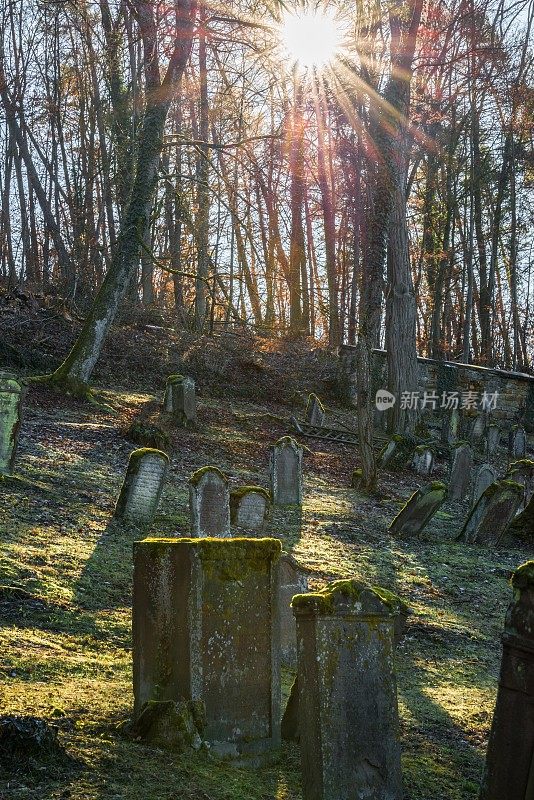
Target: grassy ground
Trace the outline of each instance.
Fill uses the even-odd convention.
[[[53,721],[60,729],[61,742],[80,763],[77,769],[46,766],[29,774],[0,774],[0,798],[55,798],[123,800],[301,800],[298,747],[285,744],[277,767],[252,772],[215,764],[202,753],[178,757],[130,740],[122,729],[131,712],[131,549],[140,532],[116,528],[110,519],[132,445],[123,432],[141,410],[155,408],[154,396],[108,391],[105,398],[120,411],[114,417],[40,391],[30,393],[17,464],[20,480],[0,483],[0,585],[23,588],[27,594],[0,587],[0,713],[33,715]],[[305,501],[301,514],[274,513],[268,530],[313,571],[312,584],[320,587],[327,579],[352,576],[393,589],[409,603],[412,610],[407,633],[396,654],[406,800],[457,800],[476,797],[495,697],[503,616],[510,597],[508,574],[528,557],[526,550],[490,550],[453,541],[466,507],[447,505],[420,539],[400,540],[389,537],[386,526],[419,482],[411,473],[384,475],[378,499],[363,498],[347,486],[358,458],[352,449],[305,440]],[[171,475],[151,534],[187,533],[187,476],[205,463],[217,463],[230,477],[232,485],[267,482],[268,445],[287,430],[288,407],[206,396],[201,399],[198,431],[174,431]],[[287,691],[292,675],[286,674],[283,688]]]

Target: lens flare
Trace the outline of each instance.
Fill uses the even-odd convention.
[[[345,33],[342,24],[334,12],[327,9],[303,10],[284,14],[281,25],[282,43],[290,59],[295,63],[304,68],[323,68],[335,60],[341,49]]]

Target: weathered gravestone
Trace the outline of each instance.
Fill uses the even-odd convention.
[[[310,394],[306,408],[305,418],[307,423],[314,426],[323,426],[325,415],[325,410],[318,396],[314,394]]]
[[[379,800],[402,800],[402,789],[396,684],[393,660],[393,618],[388,608],[373,590],[357,581],[336,581],[321,592],[298,595],[292,601],[297,624],[298,658],[298,692],[303,791],[303,800],[356,800],[361,797]]]
[[[473,457],[473,451],[469,444],[465,442],[458,442],[454,448],[450,474],[448,495],[450,500],[462,500],[467,494],[470,488],[472,479]]]
[[[147,448],[142,448],[132,452],[130,456],[127,471],[115,509],[115,518],[133,524],[139,527],[145,527],[151,524],[156,513],[169,467],[169,458],[165,453],[159,450]]]
[[[420,445],[415,450],[412,458],[411,467],[419,475],[428,477],[432,474],[434,463],[434,455],[432,449],[424,445]]]
[[[438,482],[434,482],[422,488],[414,493],[391,523],[389,529],[392,534],[416,534],[422,531],[444,502],[447,492],[445,484]]]
[[[271,495],[274,505],[281,506],[302,505],[302,459],[303,453],[302,449],[292,437],[284,436],[271,448],[270,461]]]
[[[526,454],[527,440],[525,429],[516,425],[511,428],[509,435],[509,449],[510,457],[516,459],[524,459]]]
[[[228,479],[217,467],[207,466],[195,472],[189,480],[189,502],[191,526],[191,532],[193,536],[208,537],[230,537],[230,509]]]
[[[526,507],[534,493],[534,461],[527,459],[521,459],[511,463],[507,473],[506,478],[520,484],[524,487],[523,500],[522,498],[521,509]]]
[[[445,412],[442,423],[441,439],[443,443],[451,446],[458,440],[460,427],[460,413],[458,409],[453,409],[449,412]]]
[[[270,503],[270,495],[266,490],[258,486],[244,486],[230,492],[230,504],[231,524],[249,531],[258,531],[262,529],[269,511]]]
[[[484,444],[487,425],[487,419],[485,414],[478,414],[471,423],[469,437],[472,444],[475,448],[479,448]]]
[[[503,649],[498,691],[480,796],[480,800],[531,800],[534,796],[534,570],[534,561],[530,561],[515,571],[512,580],[514,597],[507,611],[502,641]]]
[[[278,598],[280,542],[274,539],[185,539],[148,539],[134,544],[133,649],[134,714],[139,719],[147,703],[194,701],[205,705],[203,738],[214,754],[255,764],[280,744],[280,658]]]
[[[180,425],[187,426],[196,422],[196,403],[195,384],[192,378],[180,375],[172,375],[167,380],[164,398],[164,411],[172,414]]]
[[[470,511],[459,538],[461,538],[468,543],[495,546],[500,544],[521,503],[523,488],[520,484],[504,480],[492,483],[483,493],[474,507]]]
[[[22,403],[24,392],[23,387],[13,375],[0,372],[0,474],[10,475],[13,471],[22,417]]]
[[[490,464],[484,463],[477,469],[473,482],[473,488],[471,500],[471,507],[474,507],[485,490],[495,482],[497,478],[497,475],[495,470]]]
[[[410,458],[413,451],[413,440],[398,434],[394,434],[391,438],[381,450],[379,456],[379,462],[382,467],[387,467],[391,469],[406,466]]]
[[[530,539],[534,538],[534,496],[533,494],[527,505],[514,519],[509,528],[510,533],[522,539]]]
[[[498,425],[494,424],[490,424],[487,428],[485,434],[485,452],[487,457],[493,456],[497,451],[500,443],[501,431]]]
[[[282,553],[280,561],[280,640],[282,665],[288,667],[295,667],[297,662],[297,647],[295,618],[292,611],[291,602],[294,595],[302,594],[308,591],[308,583],[307,572],[303,567],[294,557],[287,553]]]

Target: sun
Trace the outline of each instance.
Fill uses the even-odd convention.
[[[283,16],[281,24],[281,35],[284,48],[292,62],[304,68],[323,68],[335,60],[342,47],[345,34],[342,23],[333,11],[319,8],[314,10],[303,10],[288,12]]]

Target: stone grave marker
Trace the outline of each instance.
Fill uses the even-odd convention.
[[[314,394],[310,394],[308,400],[305,414],[306,422],[310,425],[322,427],[324,423],[325,414],[325,410],[318,396]]]
[[[485,452],[487,457],[489,458],[496,454],[500,443],[501,433],[499,426],[495,424],[490,424],[487,428],[485,434]]]
[[[473,420],[470,427],[470,433],[469,438],[474,448],[480,449],[485,440],[485,436],[487,425],[487,420],[485,414],[479,413]]]
[[[283,506],[302,505],[302,459],[303,453],[302,449],[292,437],[284,436],[271,448],[270,461],[271,493],[274,506]]]
[[[496,481],[497,477],[495,469],[489,463],[483,463],[478,469],[474,477],[471,503],[471,507],[474,507],[485,490]]]
[[[270,506],[270,495],[266,490],[258,486],[244,486],[230,492],[230,504],[231,524],[249,531],[260,531],[263,527],[269,512]]]
[[[442,427],[441,439],[443,443],[451,446],[458,441],[460,426],[460,413],[458,409],[453,409],[449,412],[444,412]]]
[[[195,472],[189,480],[189,504],[192,535],[202,537],[227,537],[231,535],[230,528],[230,508],[228,479],[218,467],[206,466]]]
[[[420,445],[415,450],[412,458],[411,467],[418,475],[429,477],[432,473],[434,466],[434,455],[432,449],[425,445]]]
[[[474,507],[470,511],[459,538],[470,544],[480,544],[490,546],[498,546],[501,542],[520,505],[523,494],[523,486],[511,481],[504,480],[492,483],[483,493]]]
[[[534,537],[534,495],[533,495],[526,506],[514,519],[509,528],[509,532],[514,535],[527,540]]]
[[[164,411],[173,415],[173,416],[180,425],[186,427],[196,422],[196,401],[195,382],[190,377],[179,375],[171,375],[167,380],[164,398]]]
[[[22,418],[22,404],[24,393],[24,389],[21,383],[10,373],[0,372],[0,474],[12,475],[14,467]]]
[[[516,570],[512,577],[513,599],[507,611],[502,640],[503,649],[498,690],[479,800],[529,800],[533,797],[534,785],[533,759],[534,745],[534,561],[530,561]]]
[[[527,439],[525,429],[516,425],[511,428],[509,435],[509,449],[510,457],[514,459],[524,459],[526,455]]]
[[[393,657],[393,618],[388,608],[373,590],[356,581],[336,581],[321,592],[298,595],[292,601],[297,624],[298,654],[298,700],[303,789],[303,800],[350,800],[358,798],[374,798],[382,800],[402,800],[402,789],[396,684]]]
[[[470,488],[472,480],[473,456],[473,452],[471,446],[466,442],[458,442],[454,448],[450,474],[448,495],[450,500],[463,500],[466,496]]]
[[[417,490],[410,498],[389,526],[389,530],[393,535],[400,534],[417,534],[421,532],[446,499],[447,489],[444,483],[438,482],[433,482],[427,486]]]
[[[534,493],[534,461],[527,459],[521,459],[511,463],[507,472],[506,479],[521,484],[524,488],[523,499],[521,505],[521,510],[527,506]]]
[[[281,660],[283,666],[295,668],[297,660],[296,622],[291,606],[291,602],[294,595],[306,593],[308,588],[307,570],[290,554],[283,552],[280,561],[280,626]]]
[[[140,527],[145,527],[151,524],[156,513],[169,467],[169,458],[165,453],[159,450],[148,448],[142,448],[132,452],[130,456],[127,471],[115,509],[115,518]]]
[[[280,656],[278,603],[280,542],[274,539],[229,538],[225,539],[170,539],[146,539],[134,545],[133,642],[134,716],[138,719],[148,704],[189,701],[203,704],[205,710],[202,739],[209,743],[211,753],[255,766],[269,759],[280,743]]]

